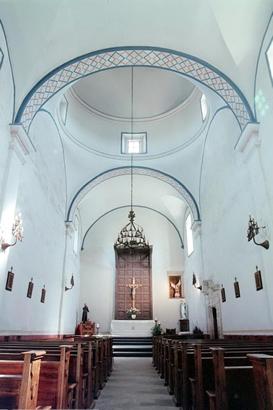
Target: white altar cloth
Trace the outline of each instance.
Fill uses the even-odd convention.
[[[152,335],[151,330],[155,323],[153,320],[112,320],[111,323],[111,333],[113,336],[140,337],[151,337]]]

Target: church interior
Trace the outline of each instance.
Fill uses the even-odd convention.
[[[180,408],[184,410],[273,409],[273,174],[272,165],[273,139],[273,0],[192,0],[91,0],[0,0],[0,310],[0,408],[42,409],[57,408],[93,408],[100,410]]]

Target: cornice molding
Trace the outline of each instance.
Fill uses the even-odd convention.
[[[26,161],[25,157],[33,152],[37,151],[36,150],[33,144],[28,135],[24,129],[22,125],[18,125],[12,124],[10,126],[10,134],[11,138],[10,143],[10,149],[14,150],[22,163],[23,165]]]
[[[235,150],[242,153],[246,152],[250,150],[254,147],[258,147],[260,145],[261,141],[259,134],[259,123],[249,123],[244,129],[241,134],[239,139],[235,147]]]

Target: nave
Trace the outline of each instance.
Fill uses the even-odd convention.
[[[168,393],[167,389],[164,385],[164,381],[160,379],[152,364],[151,358],[116,357],[114,360],[113,372],[110,378],[96,403],[95,409],[98,410],[160,410],[173,410],[175,407],[172,398]]]
[[[0,408],[19,409],[145,409],[222,410],[273,410],[273,171],[273,0],[215,0],[69,0],[0,0],[0,396]]]

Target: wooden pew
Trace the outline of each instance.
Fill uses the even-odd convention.
[[[240,356],[240,365],[249,364],[246,354],[248,352],[257,352],[261,351],[273,353],[273,347],[271,343],[237,341],[211,341],[207,340],[201,341],[194,341],[200,345],[199,352],[199,357],[195,352],[190,340],[172,340],[172,347],[174,350],[173,381],[174,401],[177,406],[182,405],[183,409],[196,408],[208,408],[208,401],[203,389],[211,389],[213,380],[213,374],[212,355],[209,349],[209,345],[217,345],[221,344],[227,348],[226,356],[227,364],[232,366],[235,359],[237,363]],[[172,369],[172,359],[168,361],[168,368]],[[168,381],[172,383],[172,378],[170,378],[170,370],[168,370]],[[202,351],[202,362],[201,359],[201,349]],[[209,378],[204,376],[208,374]],[[164,368],[167,367],[165,362]],[[163,344],[166,343],[163,339]],[[203,370],[205,374],[202,374]]]
[[[29,351],[27,352],[23,352],[24,360],[0,360],[0,404],[1,408],[35,409],[37,405],[39,381],[41,362],[41,360],[45,353],[45,351]]]
[[[238,360],[238,365],[226,366],[225,364],[224,349],[220,348],[212,348],[214,373],[214,391],[208,391],[208,394],[210,406],[210,410],[227,410],[232,409],[236,410],[238,409],[257,410],[258,406],[257,400],[254,389],[254,378],[252,368],[250,365],[241,365],[240,360]]]
[[[273,410],[273,356],[269,355],[261,354],[247,354],[248,357],[253,367],[254,381],[257,400],[257,410]]]
[[[70,353],[71,346],[64,346],[60,345],[57,349],[52,350],[49,346],[46,354],[43,356],[41,364],[38,395],[37,405],[43,407],[49,406],[53,408],[60,409],[67,408],[68,406],[67,400],[68,384],[68,373]],[[6,358],[13,361],[18,359],[20,355],[20,350],[22,347],[26,347],[24,343],[21,343],[20,346],[2,347],[0,345],[0,359]],[[28,342],[27,345],[29,347]]]
[[[90,337],[86,338],[81,337],[77,337],[69,341],[70,349],[69,381],[66,395],[67,407],[72,408],[89,408],[92,404],[95,397],[98,397],[100,391],[110,374],[112,369],[112,337]],[[0,342],[0,356],[6,354],[11,354],[11,350],[15,355],[15,352],[27,346],[29,347],[46,346],[48,351],[47,355],[58,355],[58,351],[60,344],[64,342],[60,340],[48,341],[43,340],[41,341],[12,341],[8,343],[4,342]]]

